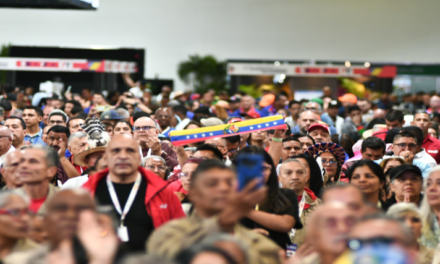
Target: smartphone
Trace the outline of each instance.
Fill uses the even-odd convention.
[[[262,188],[264,183],[263,174],[263,165],[264,159],[263,155],[259,154],[250,154],[248,155],[241,155],[237,157],[236,168],[237,168],[238,178],[239,190],[242,190],[248,183],[254,179],[259,179],[259,183],[256,188]]]

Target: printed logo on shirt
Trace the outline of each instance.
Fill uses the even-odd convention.
[[[162,209],[166,209],[167,208],[167,204],[161,204],[160,207]]]
[[[432,153],[437,154],[438,152],[438,150],[428,150],[428,153]]]

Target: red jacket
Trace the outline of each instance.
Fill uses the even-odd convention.
[[[430,154],[436,161],[438,165],[440,162],[440,140],[437,139],[429,135],[423,140],[422,146],[426,151],[429,155]]]
[[[153,221],[153,225],[157,228],[163,224],[171,220],[184,217],[186,216],[182,209],[181,204],[177,196],[172,191],[167,188],[168,183],[153,173],[139,166],[139,171],[146,181],[147,183],[147,190],[145,200],[145,205],[148,213],[151,217]],[[94,196],[98,183],[102,179],[108,175],[109,171],[108,168],[91,176],[87,182],[82,187],[90,191],[92,196]]]

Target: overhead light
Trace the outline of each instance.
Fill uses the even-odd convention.
[[[364,65],[366,67],[370,67],[370,63],[369,62],[365,62]]]
[[[274,64],[275,66],[279,66],[280,64],[280,62],[279,61],[275,61]]]
[[[345,64],[346,67],[351,67],[351,65],[350,61],[346,61]]]

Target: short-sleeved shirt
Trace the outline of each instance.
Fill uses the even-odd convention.
[[[423,148],[424,148],[428,154],[432,156],[436,161],[437,164],[440,164],[440,140],[437,139],[429,135],[423,140],[422,147]]]

